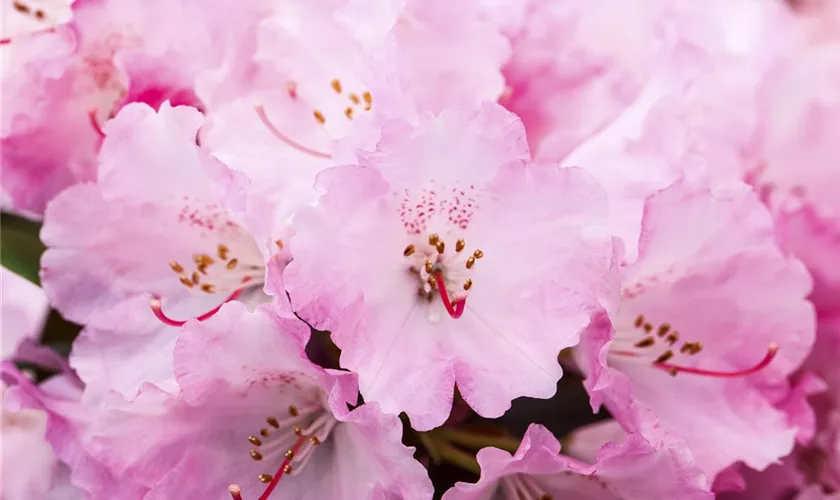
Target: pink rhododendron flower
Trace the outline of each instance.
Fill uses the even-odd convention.
[[[802,363],[813,342],[814,316],[812,307],[805,299],[810,289],[810,279],[800,263],[783,255],[775,243],[770,215],[744,185],[709,187],[701,182],[680,181],[650,197],[646,202],[637,261],[622,268],[622,300],[613,321],[615,336],[585,336],[579,354],[588,376],[586,383],[595,408],[604,401],[620,421],[634,420],[633,407],[651,408],[666,430],[686,441],[698,463],[710,478],[738,460],[761,470],[791,451],[797,431],[762,388],[780,383]]]
[[[480,479],[476,484],[458,483],[443,496],[444,500],[511,499],[539,500],[550,498],[573,500],[632,500],[711,499],[712,495],[703,491],[704,478],[691,463],[687,451],[676,442],[665,440],[653,441],[632,433],[621,443],[609,443],[602,447],[593,465],[560,454],[560,444],[554,436],[543,427],[533,423],[529,428],[515,456],[495,448],[485,448],[478,452],[477,458],[482,470]]]
[[[130,477],[150,488],[149,498],[229,498],[228,485],[235,499],[302,498],[392,498],[419,499],[431,497],[431,484],[422,466],[412,458],[412,450],[400,443],[401,423],[396,416],[383,414],[370,402],[350,411],[347,405],[355,405],[358,393],[354,375],[346,372],[326,371],[308,361],[302,351],[309,328],[292,315],[278,317],[265,306],[250,314],[241,303],[229,303],[213,318],[201,323],[192,321],[181,329],[175,355],[176,370],[181,393],[176,397],[147,386],[133,402],[116,402],[101,413],[91,443],[94,453],[120,477]]]
[[[195,137],[203,116],[193,108],[163,105],[159,113],[141,103],[125,107],[105,128],[97,183],[74,186],[55,199],[48,208],[41,237],[49,248],[42,258],[42,283],[54,306],[67,317],[88,326],[71,361],[91,389],[103,383],[132,398],[144,380],[173,388],[171,354],[175,340],[173,328],[191,317],[208,317],[224,302],[238,297],[258,304],[261,300],[267,259],[231,210],[241,206],[242,180],[195,145]],[[108,363],[118,364],[108,370]]]
[[[40,335],[48,309],[47,298],[41,289],[27,280],[4,268],[0,268],[0,316],[2,336],[2,343],[0,351],[0,357],[6,359],[14,355],[20,343],[25,339],[32,339],[37,340]]]
[[[385,128],[376,152],[360,154],[359,166],[338,167],[321,174],[319,181],[325,192],[317,208],[299,211],[292,247],[293,259],[284,276],[294,307],[313,327],[329,329],[342,352],[341,365],[359,373],[361,390],[366,399],[379,402],[386,411],[406,411],[416,429],[429,429],[443,423],[450,409],[454,384],[473,409],[485,416],[500,416],[516,396],[551,396],[561,372],[556,357],[560,350],[576,343],[579,332],[589,323],[585,307],[610,302],[612,291],[608,279],[613,249],[602,225],[606,207],[599,187],[582,171],[529,163],[520,121],[500,108],[489,104],[472,113],[447,111],[436,117],[427,116],[417,128],[396,121]]]
[[[2,427],[3,445],[0,449],[0,484],[2,484],[3,498],[10,500],[28,500],[34,498],[49,500],[70,500],[83,498],[81,493],[69,483],[69,469],[57,460],[55,454],[44,437],[47,424],[47,413],[37,410],[24,409],[17,412],[2,411]],[[5,383],[0,391],[0,396],[5,396]],[[4,406],[0,400],[0,407]]]

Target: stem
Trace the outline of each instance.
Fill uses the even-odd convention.
[[[460,450],[442,439],[435,437],[432,433],[427,433],[426,436],[431,443],[435,450],[443,461],[456,466],[462,469],[480,476],[481,471],[480,467],[474,455]]]
[[[509,436],[501,435],[498,436],[474,433],[473,432],[453,429],[436,429],[433,433],[441,439],[464,446],[470,449],[477,450],[489,446],[505,450],[511,453],[516,453],[520,444],[519,440]]]

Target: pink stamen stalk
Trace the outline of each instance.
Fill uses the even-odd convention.
[[[302,153],[321,159],[330,159],[331,155],[307,147],[287,137],[271,122],[266,113],[262,104],[256,104],[254,108],[259,118],[269,131],[277,138],[288,146]]]
[[[38,35],[52,33],[56,31],[56,27],[48,27],[42,29],[27,33],[29,35]],[[4,38],[0,39],[0,45],[4,45],[8,44],[12,42],[14,37]],[[24,34],[18,35],[23,36]]]
[[[229,486],[228,490],[231,495],[233,500],[243,500],[243,499],[241,495],[241,487],[238,485],[234,484]]]
[[[88,114],[89,120],[93,128],[99,136],[100,138],[104,138],[105,134],[102,128],[96,115],[97,110],[93,108],[88,110]]]
[[[292,464],[291,462],[309,437],[305,435],[301,435],[291,449],[292,455],[290,458],[286,457],[279,467],[263,494],[259,498],[258,500],[268,500],[271,494],[276,487],[284,473],[284,469]]]
[[[442,273],[439,271],[435,273],[435,278],[437,282],[437,287],[439,291],[441,299],[449,315],[454,319],[460,318],[464,312],[466,299],[457,299],[454,303],[450,301],[448,294],[444,285],[444,279]]]
[[[150,307],[157,318],[166,325],[177,327],[183,326],[188,320],[175,320],[167,316],[162,309],[161,296],[153,296],[150,302]],[[238,298],[244,290],[244,288],[238,288],[229,297],[213,309],[194,318],[199,321],[203,321],[215,315],[221,308],[225,304]]]
[[[722,378],[734,378],[746,376],[756,373],[769,365],[775,357],[779,349],[778,344],[771,343],[764,358],[757,364],[749,368],[742,370],[730,372],[715,371],[691,367],[683,367],[666,363],[654,364],[655,367],[668,371],[675,371],[679,373],[687,373]]]

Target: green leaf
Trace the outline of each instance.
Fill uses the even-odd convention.
[[[46,248],[39,238],[41,223],[3,212],[0,216],[0,265],[40,286],[39,273],[41,256]]]

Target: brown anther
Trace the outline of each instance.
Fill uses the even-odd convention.
[[[275,241],[275,244],[279,249],[283,249],[284,248],[284,244],[282,240],[279,239]]]
[[[41,20],[43,20],[45,17],[45,13],[41,10],[37,10],[36,9],[35,14],[36,19]]]
[[[30,8],[26,5],[20,2],[16,1],[14,2],[13,3],[13,7],[19,12],[26,14],[30,12]]]
[[[430,235],[428,240],[430,245],[435,246],[439,240],[439,235],[435,233],[434,233]]]
[[[171,261],[170,264],[171,269],[176,273],[181,274],[184,270],[184,268],[179,264],[175,261]]]
[[[668,370],[669,376],[670,374],[673,378],[674,377],[677,375],[678,371],[676,368],[671,368]]]
[[[302,432],[302,430],[300,426],[296,425],[293,426],[293,431],[296,435],[300,436]]]
[[[643,315],[639,315],[636,319],[634,323],[634,326],[637,328],[641,327],[645,320]]]
[[[193,288],[194,286],[193,282],[187,277],[186,276],[182,276],[179,278],[181,283],[189,288]]]
[[[321,443],[320,439],[316,436],[312,436],[310,439],[310,443],[313,445],[317,445],[321,444]]]
[[[649,323],[645,323],[643,326],[643,328],[646,333],[650,333],[653,329],[653,325]]]
[[[263,457],[262,456],[258,451],[254,450],[250,450],[250,454],[251,458],[257,461],[262,460]]]
[[[208,293],[214,293],[216,290],[214,285],[207,283],[203,283],[200,287],[203,292]]]
[[[260,446],[262,443],[260,439],[255,436],[249,436],[248,439],[248,441],[252,444],[256,446]]]
[[[678,332],[673,332],[666,337],[666,342],[668,342],[672,346],[678,342],[679,338]]]
[[[433,265],[431,261],[426,261],[424,267],[427,274],[431,274],[431,273],[433,269]]]
[[[348,106],[348,107],[345,108],[344,114],[346,118],[351,119],[352,119],[353,115],[353,108]]]
[[[467,270],[468,269],[472,268],[475,262],[475,258],[474,256],[470,256],[467,260],[465,265],[466,265]]]
[[[471,279],[467,279],[463,286],[463,288],[465,291],[470,289],[472,285],[472,281]]]
[[[299,411],[297,407],[294,405],[290,405],[288,409],[289,416],[296,417],[299,415]]]
[[[215,262],[213,258],[206,254],[194,254],[193,257],[194,262],[198,265],[205,265],[205,266],[213,264]]]
[[[287,465],[284,466],[283,471],[285,474],[289,474],[293,471],[292,466],[287,464]]]
[[[369,107],[372,103],[372,96],[370,92],[369,91],[365,91],[362,96],[365,102],[368,106]]]
[[[207,275],[207,269],[208,267],[206,263],[202,262],[202,263],[197,265],[197,268],[202,274]]]
[[[342,87],[340,81],[341,80],[335,79],[331,81],[331,86],[335,92],[340,94],[342,91]]]
[[[229,251],[229,249],[226,245],[222,244],[219,244],[217,248],[219,258],[223,260],[227,260],[227,256]]]
[[[269,430],[267,429],[261,429],[260,431],[260,435],[267,438],[268,436],[269,438],[271,434]]]
[[[360,104],[361,101],[358,95],[354,93],[350,93],[349,96],[349,98],[353,104],[357,105]]]
[[[661,337],[665,336],[670,330],[671,326],[667,323],[663,323],[659,328],[658,331],[658,335]]]
[[[273,427],[277,429],[280,427],[278,420],[273,416],[270,416],[266,418],[266,422]]]
[[[411,255],[415,252],[415,248],[413,244],[409,244],[404,250],[404,256],[407,257]]]
[[[312,113],[314,117],[319,123],[324,124],[326,120],[324,116],[320,111],[316,110]]]
[[[547,493],[545,493],[538,499],[541,500],[553,500],[553,496]]]
[[[233,270],[236,266],[238,262],[238,259],[234,258],[235,259],[232,259],[227,263],[226,268],[229,270]]]
[[[260,474],[258,477],[259,481],[263,483],[269,483],[273,480],[273,476],[269,474]]]
[[[636,343],[634,347],[643,348],[650,347],[650,346],[654,345],[655,341],[654,337],[647,337],[642,340]]]
[[[477,259],[479,259],[483,257],[483,251],[479,249],[478,249],[474,251],[473,256]]]
[[[435,245],[436,249],[439,254],[443,254],[444,252],[445,247],[445,243],[442,241],[438,241]]]
[[[435,288],[437,282],[435,278],[436,277],[431,276],[427,279],[427,283],[431,286],[429,287]]]
[[[191,278],[193,284],[199,284],[200,280],[200,275],[197,271],[192,273]]]
[[[656,359],[653,364],[661,364],[666,362],[673,357],[673,353],[671,350],[667,350],[662,354],[658,357]]]
[[[290,449],[288,450],[287,450],[284,456],[288,459],[293,459],[295,455],[295,454],[294,450]]]
[[[464,249],[465,245],[465,241],[462,237],[461,239],[457,240],[455,248],[456,252],[460,252]]]
[[[702,345],[698,342],[685,342],[680,349],[680,353],[684,354],[688,353],[690,355],[694,355],[698,353],[702,350]]]

